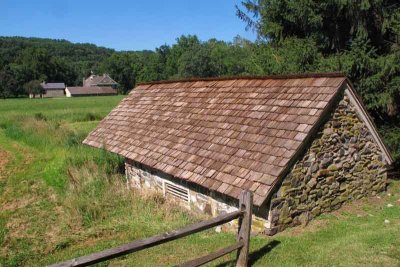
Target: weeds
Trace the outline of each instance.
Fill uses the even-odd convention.
[[[103,117],[101,115],[92,113],[93,112],[90,112],[86,113],[86,114],[83,121],[92,121],[99,120]]]
[[[40,113],[36,113],[35,112],[34,117],[36,120],[40,120],[47,121],[47,119],[45,115],[43,113],[39,112]]]
[[[122,177],[115,175],[108,177],[104,171],[104,167],[100,165],[100,167],[92,162],[89,162],[78,168],[71,165],[68,170],[68,175],[70,180],[65,203],[72,215],[79,216],[82,226],[87,227],[107,217],[108,209],[119,204],[115,201],[127,200],[128,194],[122,181]]]
[[[86,134],[82,132],[83,133],[70,132],[67,135],[66,139],[65,137],[65,144],[67,147],[71,147],[79,145],[81,145],[83,141],[86,136]]]

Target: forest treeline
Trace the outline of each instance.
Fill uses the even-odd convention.
[[[314,0],[247,0],[237,7],[237,15],[248,29],[256,32],[258,36],[257,42],[251,42],[238,36],[231,43],[212,39],[205,41],[200,40],[194,35],[180,36],[173,45],[163,45],[152,51],[118,51],[89,44],[75,44],[65,40],[13,37],[0,37],[0,97],[14,97],[27,95],[27,83],[34,81],[64,82],[68,85],[81,85],[83,77],[87,76],[93,71],[100,74],[107,73],[119,83],[119,93],[126,93],[138,83],[147,81],[196,77],[210,77],[244,75],[266,75],[313,72],[340,71],[345,73],[353,83],[390,147],[397,157],[400,155],[400,3],[396,0],[370,0],[350,1],[336,0],[323,2]]]

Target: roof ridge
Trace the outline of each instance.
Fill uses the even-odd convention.
[[[102,77],[98,82],[98,84],[104,83],[118,83],[113,79],[107,74],[104,74],[100,77]],[[106,78],[107,79],[109,79],[109,81],[107,82]]]
[[[301,73],[295,74],[273,75],[250,75],[236,76],[214,77],[196,77],[180,79],[164,80],[145,82],[139,83],[136,85],[145,85],[162,84],[182,82],[187,82],[210,81],[223,81],[227,80],[258,79],[264,80],[269,79],[285,79],[308,78],[331,78],[340,77],[347,78],[346,74],[342,72],[321,72],[317,73]]]

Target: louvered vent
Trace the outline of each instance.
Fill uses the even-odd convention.
[[[170,195],[174,197],[182,200],[188,203],[189,203],[190,199],[189,194],[189,190],[186,188],[168,182],[164,182],[164,194],[166,195]]]

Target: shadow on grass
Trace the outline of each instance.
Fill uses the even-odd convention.
[[[267,254],[273,249],[281,243],[280,241],[274,240],[265,245],[259,249],[255,251],[250,252],[249,254],[249,258],[248,265],[250,266],[254,265],[257,261]],[[231,260],[233,261],[230,261],[217,265],[217,267],[221,267],[234,266],[236,262],[236,260]]]

